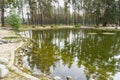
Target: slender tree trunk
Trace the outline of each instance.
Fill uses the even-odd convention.
[[[68,25],[70,25],[70,11],[68,14]]]
[[[120,0],[119,0],[118,5],[119,3],[119,16],[118,14],[119,18],[119,27],[120,25]]]
[[[22,16],[23,24],[25,24],[24,13],[23,6],[22,8]]]
[[[28,21],[28,25],[30,25],[30,16],[28,12],[27,17]]]
[[[96,26],[99,26],[99,17],[100,16],[96,15]]]
[[[60,24],[60,5],[58,0],[58,15],[57,24]]]
[[[103,26],[106,27],[107,25],[107,23],[106,14],[104,15]]]
[[[30,12],[30,19],[31,21],[30,22],[32,26],[34,23],[34,9],[33,0],[29,0]]]
[[[85,10],[83,10],[83,25],[85,25]]]
[[[73,24],[76,25],[76,10],[74,8],[74,16],[73,14],[74,17]]]
[[[43,16],[41,12],[41,26],[43,26]]]
[[[105,27],[107,26],[107,22],[105,21],[103,24],[104,28]]]
[[[57,19],[56,18],[57,16],[55,11],[54,16],[55,14],[54,19],[54,23],[56,26],[57,23]]]
[[[2,27],[5,27],[5,25],[4,22],[5,24],[4,17],[4,10],[5,12],[4,7],[4,0],[2,0],[1,11],[1,17]]]
[[[69,24],[69,20],[68,22],[69,18],[68,8],[68,4],[65,0],[64,6],[65,4],[65,15],[66,23],[64,24],[68,25]]]
[[[104,19],[103,22],[103,26],[106,27],[107,25],[107,7],[106,0],[105,1],[105,6],[104,17],[103,15]]]

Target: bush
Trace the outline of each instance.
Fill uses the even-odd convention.
[[[81,27],[81,24],[76,24],[75,27]]]
[[[16,14],[9,14],[11,15],[6,18],[6,22],[12,27],[12,29],[16,31],[16,29],[17,31],[20,26],[20,17]]]
[[[55,26],[52,24],[51,27],[52,28]]]

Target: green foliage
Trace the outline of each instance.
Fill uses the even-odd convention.
[[[53,26],[55,25],[51,25],[51,28],[55,27]]]
[[[76,24],[75,27],[81,27],[81,24]]]
[[[45,78],[41,78],[41,80],[47,80]]]
[[[21,14],[22,12],[22,18],[24,24],[26,19],[28,23],[29,24],[33,24],[31,25],[38,24],[36,25],[40,24],[43,25],[43,23],[46,24],[64,24],[68,25],[69,24],[73,24],[82,23],[84,25],[92,25],[96,24],[96,26],[99,26],[99,24],[103,24],[101,25],[106,26],[108,24],[120,24],[120,0],[64,0],[64,7],[61,7],[59,1],[59,0],[25,0],[0,0],[0,5],[3,4],[5,5],[2,5],[4,9],[5,9],[9,8],[14,7],[20,11]],[[31,9],[28,9],[27,13],[29,13],[29,14],[25,16],[29,19],[24,18],[25,13],[24,12],[24,5],[29,5],[27,6]],[[70,6],[74,7],[73,8],[73,11],[71,15]],[[82,10],[82,14],[80,14],[81,12]],[[58,7],[55,6],[58,5]],[[3,10],[2,12],[4,13]],[[4,16],[3,14],[2,16]],[[51,27],[53,27],[52,25]]]
[[[6,18],[6,22],[11,26],[13,30],[18,30],[18,29],[20,26],[20,17],[16,14],[13,12],[12,12],[9,14],[11,15]]]

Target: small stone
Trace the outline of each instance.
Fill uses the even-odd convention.
[[[3,43],[1,42],[0,42],[1,45]]]
[[[19,53],[23,53],[23,50],[20,50]]]
[[[0,64],[4,64],[7,65],[8,63],[8,59],[1,57],[0,58]]]
[[[25,68],[20,67],[20,70],[23,70]]]
[[[7,40],[2,40],[1,42],[5,44],[9,43],[8,42]]]
[[[6,67],[5,65],[0,64],[0,78],[3,78],[7,76],[9,72],[9,71]]]
[[[2,64],[0,64],[0,68],[4,68],[2,69],[6,68],[6,66]]]
[[[62,77],[56,76],[52,79],[55,80],[64,80],[60,78]]]
[[[73,80],[71,76],[67,76],[67,80]]]
[[[38,72],[36,72],[31,73],[35,76],[40,76],[42,74]]]

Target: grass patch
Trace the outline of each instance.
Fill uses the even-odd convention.
[[[81,24],[76,24],[75,27],[78,28],[76,27],[81,27]]]

